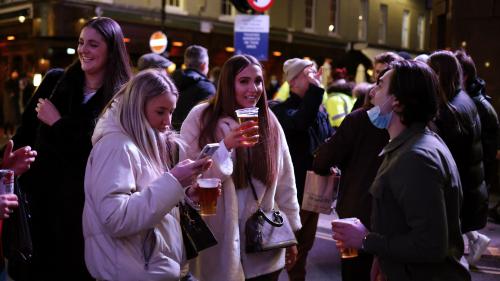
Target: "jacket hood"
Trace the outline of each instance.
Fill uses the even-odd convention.
[[[467,88],[467,92],[470,96],[474,96],[481,95],[479,94],[485,95],[485,89],[486,85],[485,81],[479,78],[477,78],[469,84]]]
[[[123,130],[118,119],[118,106],[121,98],[116,98],[111,105],[99,119],[94,130],[92,137],[92,145],[94,145],[102,138],[106,135],[113,133],[119,132],[123,132]]]
[[[181,70],[173,73],[173,78],[179,91],[181,91],[201,81],[209,81],[206,76],[202,74],[196,70],[192,69],[187,69],[184,71]]]

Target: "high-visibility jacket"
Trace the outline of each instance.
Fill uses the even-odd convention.
[[[349,96],[343,93],[337,92],[331,92],[333,93],[328,93],[328,97],[325,103],[325,107],[329,116],[330,125],[333,127],[339,127],[342,122],[344,118],[351,110],[354,104],[355,100]]]

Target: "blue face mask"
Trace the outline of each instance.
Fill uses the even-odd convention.
[[[367,111],[368,116],[372,124],[376,127],[380,129],[387,129],[392,118],[393,111],[392,110],[386,114],[381,115],[380,111],[381,111],[379,106],[374,106],[373,108]],[[390,100],[388,100],[381,106],[383,106]]]

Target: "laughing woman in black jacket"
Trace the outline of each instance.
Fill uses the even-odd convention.
[[[41,280],[45,279],[62,280],[92,280],[86,269],[84,261],[82,223],[81,219],[84,201],[83,185],[86,162],[91,149],[91,138],[98,116],[116,92],[131,76],[129,60],[120,26],[113,19],[102,17],[92,19],[85,24],[81,31],[78,42],[78,59],[64,71],[59,69],[49,71],[31,100],[23,116],[22,124],[14,138],[15,144],[19,146],[30,145],[38,151],[38,157],[31,169],[20,178],[21,186],[25,189],[30,205],[32,216],[33,258],[30,266],[9,261],[9,272],[15,280]]]

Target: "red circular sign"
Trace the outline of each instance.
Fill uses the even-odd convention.
[[[159,31],[153,33],[150,38],[149,43],[151,51],[158,54],[161,54],[166,50],[168,41],[167,37],[163,32]]]
[[[273,5],[274,1],[275,0],[247,0],[248,4],[252,7],[253,10],[260,12],[264,12],[270,8]]]

